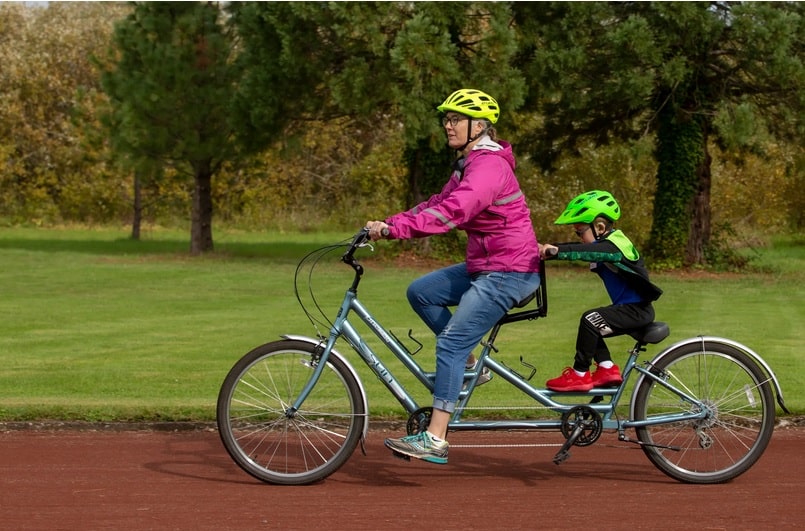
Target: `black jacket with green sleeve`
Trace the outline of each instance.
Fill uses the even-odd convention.
[[[558,253],[555,258],[562,260],[576,260],[594,263],[599,266],[607,267],[626,283],[643,298],[648,301],[658,300],[663,291],[649,280],[649,274],[642,258],[633,244],[620,230],[613,230],[598,240],[592,243],[564,243],[554,244],[558,249]]]

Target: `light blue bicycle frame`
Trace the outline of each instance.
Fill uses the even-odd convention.
[[[623,382],[619,387],[595,389],[584,393],[559,393],[543,388],[535,388],[519,375],[492,357],[494,339],[506,320],[505,316],[490,332],[488,341],[482,343],[483,347],[476,369],[465,374],[468,384],[460,395],[456,409],[447,428],[452,431],[526,429],[561,429],[562,419],[555,419],[470,421],[462,419],[462,414],[470,399],[482,367],[485,367],[545,407],[561,414],[578,405],[558,402],[553,398],[559,395],[564,397],[575,396],[610,398],[609,402],[584,404],[601,415],[603,429],[617,429],[620,433],[629,428],[654,425],[705,418],[708,414],[707,407],[696,399],[636,362],[644,344],[639,342],[633,348],[623,369]],[[357,298],[357,282],[347,291],[323,349],[320,361],[309,381],[292,406],[292,410],[298,410],[316,383],[330,353],[339,337],[347,341],[371,370],[410,415],[421,408],[395,377],[349,321],[348,316],[352,313],[358,316],[409,371],[432,393],[434,387],[435,373],[424,371],[407,348],[403,345],[378,322]],[[689,412],[657,415],[645,420],[621,420],[613,417],[633,370],[669,390],[691,405]]]

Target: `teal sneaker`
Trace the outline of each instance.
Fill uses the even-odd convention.
[[[438,464],[447,464],[449,444],[445,441],[438,443],[432,440],[428,433],[424,432],[396,439],[385,439],[384,444],[394,452],[395,456],[401,457],[406,459],[415,458]]]

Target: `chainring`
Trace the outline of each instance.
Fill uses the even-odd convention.
[[[587,446],[592,444],[597,441],[603,430],[602,420],[600,414],[594,409],[584,405],[579,405],[572,408],[564,413],[562,416],[561,432],[566,439],[569,439],[579,426],[581,428],[581,432],[572,444],[578,446]]]
[[[433,410],[433,407],[424,407],[417,410],[410,415],[406,427],[407,435],[412,435],[422,433],[428,428]]]

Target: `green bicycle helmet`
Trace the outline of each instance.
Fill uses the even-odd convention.
[[[598,190],[583,193],[571,200],[562,214],[553,222],[558,225],[563,225],[581,223],[592,223],[596,217],[602,216],[613,222],[617,221],[620,216],[620,208],[617,202],[609,192]]]
[[[494,98],[479,90],[471,89],[459,89],[453,93],[440,105],[437,108],[440,112],[445,113],[449,111],[453,111],[475,118],[487,120],[493,124],[497,122],[500,114],[500,110],[497,102]]]

